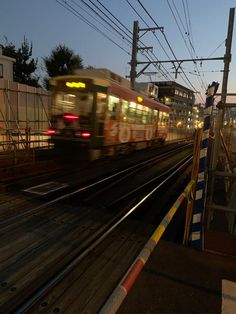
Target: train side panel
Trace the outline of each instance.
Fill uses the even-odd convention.
[[[55,78],[53,82],[54,86],[52,114],[52,128],[47,132],[51,135],[51,139],[59,153],[65,152],[68,155],[81,155],[85,152],[92,156],[92,160],[105,155],[113,155],[122,150],[127,152],[134,149],[139,149],[147,147],[157,142],[165,142],[168,132],[168,126],[169,108],[164,105],[142,95],[142,97],[136,92],[111,81],[94,77],[69,76]]]

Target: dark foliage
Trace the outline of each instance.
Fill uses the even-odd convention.
[[[16,62],[14,63],[13,70],[14,81],[32,86],[37,87],[39,86],[38,82],[39,78],[35,76],[35,72],[37,68],[37,64],[38,60],[33,58],[32,57],[32,41],[30,44],[26,38],[24,38],[24,40],[21,45],[20,48],[17,49],[15,45],[11,42],[6,41],[5,45],[2,45],[3,55],[11,57],[16,59]]]
[[[82,58],[78,55],[77,55],[70,49],[64,45],[59,44],[56,48],[53,49],[50,55],[50,56],[43,58],[44,63],[45,65],[48,77],[45,80],[46,85],[48,88],[48,83],[49,79],[53,77],[62,75],[73,74],[74,69],[83,68],[83,62]]]

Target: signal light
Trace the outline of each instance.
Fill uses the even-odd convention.
[[[91,133],[89,132],[82,132],[81,136],[85,138],[87,138],[91,136]]]
[[[69,120],[75,120],[79,119],[79,116],[78,115],[70,114],[66,114],[62,117],[64,117],[64,119]]]
[[[50,129],[48,129],[47,132],[47,134],[51,135],[56,133],[56,130]]]

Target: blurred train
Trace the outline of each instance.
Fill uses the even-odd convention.
[[[148,147],[156,144],[165,142],[168,134],[169,114],[169,107],[145,95],[130,89],[129,86],[130,82],[124,78],[106,69],[82,69],[77,71],[74,75],[56,77],[51,81],[52,89],[51,128],[46,132],[50,135],[56,151],[61,154],[83,155],[88,154],[90,159],[96,159],[105,156],[111,156],[120,153],[127,153],[131,151]]]

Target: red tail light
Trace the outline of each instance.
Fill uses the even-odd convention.
[[[82,132],[81,136],[82,134],[82,137],[87,138],[91,136],[91,133],[89,132]]]
[[[72,121],[72,120],[76,120],[80,118],[79,117],[78,115],[70,114],[66,114],[62,117],[64,117],[64,119]]]
[[[48,129],[47,132],[47,134],[51,135],[56,133],[56,130],[50,129]]]

